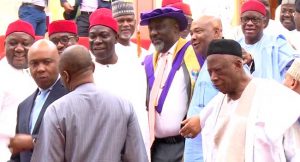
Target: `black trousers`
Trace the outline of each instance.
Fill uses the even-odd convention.
[[[88,37],[89,27],[90,23],[89,22],[89,17],[92,12],[81,12],[81,14],[77,17],[76,21],[78,33],[78,36],[83,37]]]
[[[174,142],[164,142],[157,140],[155,140],[151,148],[151,161],[154,162],[182,162],[184,150],[184,140],[173,143]]]

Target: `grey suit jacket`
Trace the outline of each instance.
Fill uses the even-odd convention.
[[[22,102],[19,104],[18,108],[17,119],[16,134],[31,134],[30,132],[29,125],[31,113],[35,99],[39,91],[39,89],[36,90],[36,91]],[[68,92],[67,90],[62,84],[60,80],[58,80],[53,87],[48,96],[43,106],[35,125],[34,129],[32,133],[32,136],[37,136],[44,114],[48,106],[53,102],[64,95]],[[11,157],[11,161],[18,162],[30,162],[30,161],[32,154],[32,150],[30,151],[25,151]]]
[[[82,84],[73,91],[51,104],[45,113],[31,161],[34,162],[122,162],[147,162],[148,160],[146,151],[135,113],[131,104],[125,100],[114,96],[102,90],[98,90],[94,84],[89,83],[87,84]]]

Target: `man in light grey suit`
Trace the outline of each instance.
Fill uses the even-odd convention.
[[[66,49],[61,55],[59,66],[60,74],[66,88],[71,92],[58,100],[49,106],[45,114],[33,155],[31,161],[36,162],[48,161],[59,162],[98,161],[96,162],[147,162],[148,160],[142,137],[134,110],[129,102],[120,98],[114,96],[102,90],[97,89],[93,82],[93,72],[95,67],[88,50],[84,47],[77,44]]]

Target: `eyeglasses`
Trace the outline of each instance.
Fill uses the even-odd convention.
[[[241,17],[241,23],[245,24],[249,22],[251,20],[252,23],[256,25],[256,24],[260,23],[263,19],[265,17]]]
[[[59,38],[53,38],[49,40],[51,41],[56,45],[58,45],[58,43],[64,44],[65,45],[69,43],[70,39],[75,38],[77,37],[75,36],[63,36]]]

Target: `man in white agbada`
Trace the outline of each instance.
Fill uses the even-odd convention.
[[[146,76],[143,68],[139,65],[134,63],[130,63],[129,58],[124,57],[120,57],[116,53],[115,49],[115,45],[117,41],[117,36],[118,28],[117,21],[112,17],[112,13],[110,9],[101,8],[92,13],[90,17],[90,28],[89,33],[90,47],[94,60],[95,66],[94,79],[97,86],[122,97],[128,99],[132,103],[137,116],[140,127],[148,154],[150,156],[150,142],[147,111],[146,108],[146,88],[147,90]]]
[[[118,42],[115,46],[116,52],[119,58],[120,57],[128,57],[132,64],[133,63],[137,63],[141,65],[141,63],[144,59],[145,55],[148,54],[146,50],[141,47],[140,50],[142,51],[137,51],[139,50],[137,44],[131,42],[131,38],[133,35],[135,31],[136,26],[136,22],[134,9],[134,5],[132,0],[120,0],[112,2],[112,7],[113,17],[117,20],[118,26]]]
[[[13,137],[15,134],[17,114],[17,110],[19,103],[32,93],[36,87],[35,83],[31,77],[28,69],[27,60],[27,55],[29,47],[33,44],[35,37],[34,30],[31,24],[21,20],[18,20],[13,22],[8,26],[5,37],[5,51],[6,55],[0,62],[0,74],[1,78],[0,89],[0,160],[1,162],[9,160],[11,154],[7,146],[9,142],[9,137]]]
[[[209,73],[214,86],[221,92],[203,109],[199,115],[190,118],[183,121],[184,125],[180,132],[184,137],[193,137],[201,131],[203,139],[203,143],[204,159],[206,162],[223,161],[229,162],[233,161],[238,162],[257,162],[300,161],[300,126],[297,120],[300,115],[300,96],[294,92],[273,80],[269,80],[252,78],[244,72],[243,66],[241,46],[236,42],[232,40],[221,39],[212,41],[208,50],[207,64]]]
[[[296,58],[298,59],[295,59],[293,63],[287,72],[285,78],[283,82],[284,85],[291,89],[299,94],[300,94],[300,58]]]

